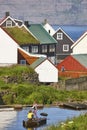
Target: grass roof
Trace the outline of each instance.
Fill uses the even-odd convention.
[[[12,38],[14,38],[19,45],[28,44],[35,44],[40,43],[39,40],[38,40],[30,33],[23,27],[19,28],[20,27],[12,27],[10,28],[5,28],[5,29]]]

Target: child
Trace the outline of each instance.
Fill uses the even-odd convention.
[[[27,118],[30,120],[32,120],[34,116],[33,112],[32,111],[31,109],[28,113]]]
[[[37,113],[37,105],[35,101],[32,108],[33,108],[33,111],[35,118],[38,118]]]

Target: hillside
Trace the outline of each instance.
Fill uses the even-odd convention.
[[[39,23],[43,22],[44,19],[48,19],[49,23],[51,24],[68,25],[87,25],[87,16],[86,18],[87,10],[87,1],[85,0],[23,0],[19,1],[15,0],[0,0],[0,18],[2,18],[3,17],[5,12],[8,11],[10,12],[10,15],[16,18],[24,20],[24,21],[27,20],[34,23]]]

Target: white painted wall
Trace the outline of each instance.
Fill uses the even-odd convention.
[[[52,27],[52,26],[47,23],[44,25],[45,30],[52,36],[54,35],[55,31]],[[50,34],[49,32],[50,29]]]
[[[0,28],[0,65],[13,64],[17,64],[17,52],[18,44],[1,28]]]
[[[39,81],[42,82],[58,82],[58,70],[49,60],[45,60],[45,61],[41,63],[38,67],[35,68],[35,71],[38,73],[39,77]]]
[[[87,54],[87,35],[84,35],[86,36],[79,41],[77,43],[74,47],[73,45],[73,53],[71,54]]]

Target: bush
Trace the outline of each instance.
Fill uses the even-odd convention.
[[[5,95],[2,97],[4,105],[5,104],[9,104],[7,105],[12,104],[15,102],[13,102],[13,98],[12,94],[7,94],[9,95]]]

